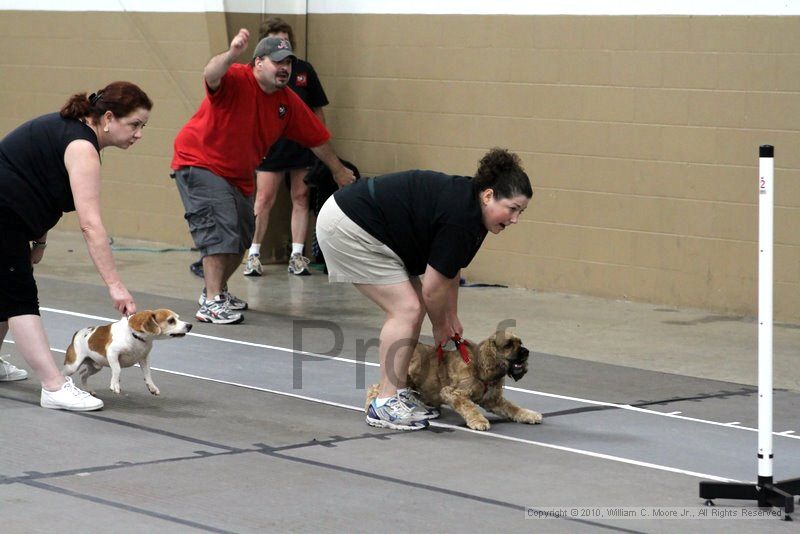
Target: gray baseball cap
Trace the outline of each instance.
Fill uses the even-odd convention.
[[[289,40],[278,37],[266,37],[259,42],[256,47],[253,56],[254,58],[266,56],[271,60],[277,62],[282,61],[288,57],[296,57],[292,50],[291,44]]]

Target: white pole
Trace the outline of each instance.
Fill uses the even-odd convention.
[[[762,145],[759,150],[759,247],[758,290],[758,389],[759,396],[758,409],[758,473],[760,481],[763,477],[771,479],[773,475],[773,343],[773,222],[774,200],[774,147],[770,145]]]

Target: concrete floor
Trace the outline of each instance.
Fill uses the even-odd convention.
[[[793,524],[772,518],[725,520],[604,519],[590,516],[547,520],[526,519],[526,508],[567,507],[700,507],[699,480],[753,480],[756,474],[756,327],[754,319],[652,305],[504,288],[463,288],[460,297],[461,318],[468,338],[483,339],[501,322],[512,321],[534,355],[528,376],[506,388],[509,399],[546,414],[543,425],[529,426],[495,420],[489,433],[472,432],[450,411],[427,432],[399,433],[370,428],[362,421],[363,386],[377,377],[374,348],[361,365],[355,359],[357,343],[377,337],[381,315],[352,287],[326,284],[325,276],[289,277],[284,266],[268,266],[260,280],[234,276],[230,289],[253,307],[241,326],[196,325],[190,337],[156,343],[153,354],[154,378],[163,395],[152,398],[142,383],[138,368],[123,370],[120,396],[107,390],[107,369],[89,381],[107,406],[89,415],[39,409],[36,380],[0,384],[4,430],[0,436],[0,497],[5,515],[3,532],[43,532],[66,525],[79,532],[122,531],[300,532],[365,531],[545,530],[555,532],[593,532],[600,529],[645,532],[789,531]],[[36,269],[44,320],[57,361],[72,333],[80,327],[116,318],[78,234],[53,232],[44,262]],[[117,264],[140,309],[169,306],[191,321],[202,282],[187,271],[196,254],[186,251],[154,252],[165,245],[118,240]],[[775,479],[800,477],[800,411],[800,325],[775,326]],[[717,510],[757,509],[751,503],[719,500]],[[2,347],[16,365],[26,367],[11,342]],[[341,349],[331,353],[337,331],[341,333]],[[297,348],[320,357],[298,357]]]

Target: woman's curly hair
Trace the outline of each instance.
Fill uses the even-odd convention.
[[[488,189],[492,189],[496,198],[501,199],[514,197],[520,195],[531,198],[533,193],[529,177],[523,170],[520,159],[517,155],[501,148],[493,148],[480,159],[478,169],[472,181],[478,185],[478,193]]]
[[[93,94],[81,93],[73,94],[60,110],[60,115],[64,118],[79,120],[89,118],[97,120],[109,110],[118,118],[124,117],[139,108],[152,109],[153,103],[143,90],[133,83],[124,81],[116,81]]]

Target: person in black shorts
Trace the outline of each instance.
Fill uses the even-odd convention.
[[[152,102],[140,88],[130,82],[114,82],[94,94],[74,94],[58,113],[50,113],[24,123],[0,141],[0,275],[0,344],[9,329],[20,352],[42,384],[40,403],[41,407],[79,411],[102,409],[103,401],[81,390],[61,374],[53,359],[39,312],[38,294],[32,267],[42,260],[47,242],[47,234],[65,212],[75,211],[91,258],[108,289],[114,308],[123,315],[135,314],[136,304],[121,280],[115,266],[107,233],[101,220],[100,199],[100,150],[106,147],[128,148],[138,141],[149,118]]]
[[[317,159],[308,148],[282,137],[271,148],[256,171],[257,189],[254,205],[256,220],[254,233],[243,274],[247,276],[262,276],[260,248],[267,231],[270,212],[274,205],[281,180],[288,176],[292,205],[291,223],[292,249],[287,272],[296,275],[309,275],[308,265],[309,261],[303,254],[309,220],[309,189],[305,181],[306,175]],[[328,104],[328,100],[313,66],[309,63],[294,57],[292,64],[292,73],[288,84],[324,124],[325,120],[323,108]],[[271,17],[260,26],[260,39],[266,37],[280,37],[288,40],[295,47],[294,35],[291,26],[281,18]]]
[[[494,148],[483,157],[473,178],[419,170],[400,172],[359,181],[335,193],[326,201],[317,219],[317,238],[325,257],[331,282],[349,282],[384,311],[386,318],[381,331],[379,348],[381,372],[378,397],[368,408],[367,423],[373,426],[405,430],[425,428],[438,412],[422,403],[417,394],[406,387],[410,359],[419,338],[422,323],[426,313],[432,322],[434,342],[442,346],[464,333],[456,311],[461,269],[471,262],[488,232],[497,234],[518,221],[532,196],[531,183],[517,156],[503,149]]]

